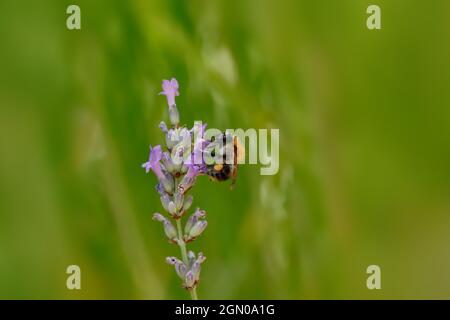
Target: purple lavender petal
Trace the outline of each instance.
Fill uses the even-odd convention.
[[[165,95],[167,98],[168,103],[169,107],[170,107],[176,104],[175,101],[175,96],[179,96],[179,92],[178,90],[179,86],[177,80],[173,77],[170,81],[168,80],[163,80],[162,87],[163,91],[159,94]]]

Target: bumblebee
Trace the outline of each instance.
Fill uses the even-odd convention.
[[[237,136],[232,136],[231,134],[223,133],[211,139],[212,145],[214,147],[221,142],[218,158],[222,160],[207,166],[206,174],[214,181],[226,181],[230,179],[232,180],[230,188],[233,189],[235,185],[237,176],[238,164],[242,158],[244,154],[244,150],[242,146],[239,141]],[[227,159],[227,155],[233,159],[231,164]],[[213,158],[215,157],[215,149],[210,153]]]

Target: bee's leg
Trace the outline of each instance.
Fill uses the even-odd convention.
[[[234,187],[236,183],[237,171],[238,166],[237,159],[237,138],[235,135],[233,138],[233,148],[234,154],[233,152],[234,160],[234,165],[232,175],[232,182],[230,186],[230,190],[232,190]]]
[[[230,190],[233,190],[235,186],[236,182],[237,174],[237,165],[235,165],[233,169],[232,176],[232,182],[230,186]]]

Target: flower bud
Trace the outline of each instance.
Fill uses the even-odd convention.
[[[184,212],[188,210],[192,204],[193,200],[193,196],[191,195],[188,196],[184,198],[184,202],[182,207],[182,211]]]
[[[178,138],[177,129],[170,129],[166,134],[166,145],[169,150],[170,150],[178,144]]]
[[[177,190],[174,195],[174,200],[177,212],[178,211],[180,211],[183,207],[184,201],[184,197],[182,193],[181,193]]]
[[[185,280],[185,278],[187,271],[187,266],[179,259],[175,257],[167,257],[166,260],[167,263],[173,265],[174,265],[177,275],[183,280]]]
[[[173,162],[168,152],[164,152],[162,158],[162,162],[166,170],[170,173],[174,173],[177,171],[177,167]]]
[[[177,231],[176,229],[170,221],[166,219],[166,220],[167,221],[163,222],[164,228],[165,233],[168,239],[174,241],[177,237]]]
[[[189,234],[190,231],[193,226],[198,220],[198,219],[194,214],[190,216],[185,225],[185,234]]]
[[[191,265],[191,270],[194,276],[194,280],[197,282],[199,280],[201,268],[201,264],[206,260],[206,258],[201,251],[198,253],[198,257]]]
[[[191,240],[195,239],[196,238],[204,231],[207,226],[207,221],[205,220],[200,220],[202,221],[198,221],[193,225],[188,234],[188,239]]]
[[[185,285],[187,289],[191,289],[195,284],[195,279],[193,274],[192,271],[188,271],[186,274],[185,279]]]
[[[197,262],[199,262],[201,265],[206,259],[206,257],[202,254],[204,253],[200,252],[198,253]]]
[[[176,229],[170,221],[159,213],[155,213],[153,216],[154,221],[155,220],[163,223],[164,230],[165,234],[169,240],[174,241],[176,240],[177,236],[177,231]]]
[[[188,270],[187,271],[187,266],[182,262],[180,263],[175,264],[175,269],[178,276],[182,279],[184,279]]]
[[[161,121],[159,125],[159,127],[163,132],[163,133],[167,134],[168,133],[168,129],[166,123],[163,121]]]
[[[169,205],[171,201],[169,195],[167,193],[163,192],[160,198],[161,200],[162,205],[165,210],[165,211],[170,212],[169,207]]]
[[[163,222],[167,219],[164,216],[159,213],[154,213],[153,216],[153,220],[160,221],[158,222]]]
[[[196,211],[191,215],[186,223],[185,228],[185,234],[187,234],[188,235],[193,226],[198,222],[198,220],[203,218],[206,216],[206,212],[205,211],[198,208],[196,208]]]
[[[171,265],[175,265],[177,263],[182,263],[182,261],[175,257],[171,256],[172,257],[167,257],[166,260],[167,263]]]
[[[193,251],[189,250],[191,251],[188,251],[187,255],[189,263],[189,266],[192,266],[195,261],[196,261],[196,257]]]
[[[191,270],[193,274],[195,281],[198,281],[200,276],[201,266],[201,264],[197,261],[193,263]]]
[[[168,210],[169,208],[168,212],[173,216],[177,216],[177,211],[175,203],[172,201],[171,200],[168,206]]]
[[[164,189],[167,193],[172,194],[174,191],[174,179],[172,175],[167,173],[161,178],[160,182],[161,182]]]

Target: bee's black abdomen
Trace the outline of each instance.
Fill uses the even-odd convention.
[[[227,180],[227,176],[222,172],[217,172],[215,176],[216,176],[216,179],[220,181],[223,181]]]

